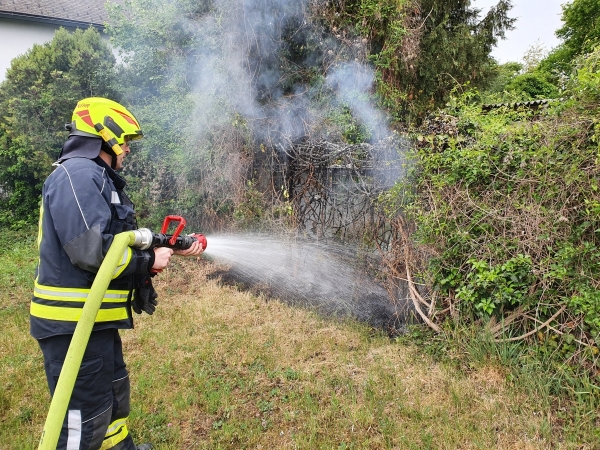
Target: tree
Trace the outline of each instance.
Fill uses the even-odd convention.
[[[471,7],[471,0],[453,0],[449,1],[427,0],[400,2],[393,0],[380,1],[368,0],[347,1],[341,9],[341,21],[354,22],[360,33],[371,40],[371,58],[378,71],[378,89],[386,105],[403,121],[443,104],[452,90],[458,85],[469,83],[477,86],[482,84],[492,75],[496,65],[490,54],[499,39],[503,38],[505,31],[513,28],[514,19],[507,17],[512,5],[510,0],[501,0],[480,20],[480,9]]]
[[[16,224],[35,220],[38,214],[38,202],[43,182],[52,169],[51,164],[57,157],[67,135],[63,125],[70,121],[72,110],[79,99],[91,96],[104,96],[117,99],[114,74],[115,59],[111,50],[96,29],[78,30],[72,33],[62,28],[56,32],[52,41],[42,45],[35,45],[29,51],[13,60],[4,82],[0,86],[0,159],[0,223]]]
[[[562,19],[564,23],[563,27],[556,31],[556,35],[560,38],[564,39],[564,45],[572,52],[573,56],[577,55],[590,53],[600,42],[600,3],[595,0],[575,0],[571,3],[568,3],[563,6],[563,12]]]
[[[506,63],[497,65],[493,69],[493,74],[490,78],[485,93],[488,94],[500,96],[507,88],[507,87],[515,77],[522,73],[523,69],[523,64],[516,62],[508,62]]]
[[[562,20],[565,24],[556,31],[556,35],[565,41],[554,49],[540,64],[540,69],[558,78],[562,75],[569,75],[573,68],[573,64],[577,56],[591,53],[596,46],[600,44],[600,3],[596,0],[575,0],[563,6]]]
[[[421,45],[421,56],[418,62],[418,69],[410,79],[414,84],[410,93],[422,101],[428,101],[428,107],[442,104],[453,89],[460,84],[468,83],[479,87],[489,78],[493,63],[490,54],[499,39],[503,38],[506,30],[512,29],[515,19],[507,17],[512,5],[510,0],[500,0],[496,6],[491,8],[485,17],[479,21],[480,10],[471,6],[471,0],[455,0],[442,2],[435,0],[423,0],[421,4],[421,15],[425,17],[424,25],[425,29]]]

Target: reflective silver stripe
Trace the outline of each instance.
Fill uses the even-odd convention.
[[[79,450],[80,446],[82,426],[81,415],[81,410],[69,410],[67,419],[68,431],[68,436],[66,450]]]
[[[122,256],[122,258],[115,271],[115,273],[120,272],[121,268],[122,267],[128,263],[129,257],[129,251],[131,251],[127,248],[124,252]]]
[[[130,247],[127,247],[124,252],[121,260],[119,264],[116,268],[113,274],[113,279],[117,278],[125,269],[128,265],[131,260],[132,255],[132,251]]]
[[[85,302],[90,291],[90,289],[66,288],[47,286],[39,285],[36,280],[34,287],[34,295],[39,298],[48,300],[67,301],[76,301]],[[126,300],[129,294],[128,290],[110,290],[105,293],[102,301],[113,303],[121,302]]]
[[[109,427],[106,432],[105,436],[110,436],[123,426],[126,425],[127,418],[122,418],[124,419],[118,419],[113,422]]]
[[[37,294],[61,297],[74,298],[87,298],[88,292],[80,292],[52,291],[39,288],[35,286],[34,293]],[[117,299],[126,299],[129,294],[110,294],[108,293],[104,295],[104,298]]]
[[[105,174],[105,170],[106,169],[102,168],[102,172],[103,184],[101,189],[100,192],[103,192],[106,182],[106,177],[104,176]]]
[[[87,420],[82,422],[83,423],[89,422],[89,421],[94,419],[100,416],[105,413],[109,410],[112,409],[112,405],[105,410],[99,414]]]

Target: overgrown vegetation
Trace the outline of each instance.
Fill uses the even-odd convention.
[[[417,343],[419,350],[398,346],[364,328],[322,322],[312,316],[232,291],[222,291],[206,280],[207,290],[176,291],[205,267],[186,266],[181,278],[165,273],[161,297],[175,296],[169,320],[151,330],[145,318],[128,337],[133,367],[149,369],[138,381],[133,419],[136,437],[157,437],[162,448],[262,446],[280,442],[282,447],[481,448],[597,448],[597,423],[600,325],[600,184],[600,60],[597,0],[574,0],[564,7],[563,43],[548,54],[536,48],[522,61],[498,65],[489,56],[494,45],[513,24],[510,1],[503,0],[482,19],[469,0],[333,0],[328,2],[128,0],[112,7],[108,31],[124,62],[118,66],[96,31],[58,32],[54,40],[16,59],[0,89],[0,225],[24,229],[36,219],[41,185],[66,135],[63,128],[78,98],[102,94],[124,102],[141,121],[146,137],[128,158],[126,176],[142,225],[157,229],[165,214],[183,214],[192,227],[204,230],[294,228],[343,239],[380,248],[389,285],[407,283],[417,316],[437,333],[416,326],[401,342]],[[43,378],[38,350],[25,336],[28,295],[34,261],[32,239],[13,246],[8,238],[0,286],[3,293],[0,318],[11,345],[2,349],[1,438],[22,448],[33,447],[46,400],[42,387],[14,382],[15,373],[30,373],[28,380]],[[391,189],[376,186],[373,165],[375,150],[393,147],[403,159],[407,141],[414,143],[414,152],[404,161],[411,172]],[[536,109],[519,108],[514,103],[537,99],[556,99]],[[416,357],[431,369],[426,375],[409,364]],[[344,209],[361,216],[355,223],[337,212]],[[507,105],[482,111],[482,102]],[[343,195],[335,199],[333,185],[342,186]],[[212,294],[222,303],[216,311]]]
[[[421,144],[415,156],[419,164],[412,181],[417,185],[406,211],[416,222],[414,237],[425,265],[418,269],[434,289],[430,299],[430,317],[441,321],[452,316],[457,323],[476,322],[486,327],[496,340],[527,340],[532,344],[550,348],[561,360],[592,369],[597,374],[600,336],[600,314],[598,292],[600,250],[597,239],[600,222],[598,111],[600,107],[600,50],[582,59],[576,75],[569,86],[570,98],[542,109],[495,109],[483,115],[475,91],[467,91],[456,97],[442,115],[435,117],[428,125],[436,133],[417,136]]]

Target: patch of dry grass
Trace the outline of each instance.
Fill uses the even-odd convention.
[[[512,392],[507,381],[506,370],[492,365],[463,374],[434,363],[415,348],[395,343],[384,335],[358,324],[326,320],[306,311],[224,287],[206,277],[212,267],[188,262],[162,274],[157,284],[163,300],[155,317],[141,317],[135,332],[125,333],[124,340],[131,368],[137,414],[131,427],[146,439],[156,439],[157,432],[164,433],[163,448],[437,448],[441,449],[502,448],[548,448],[552,439],[545,416],[538,413],[531,401]],[[153,423],[146,416],[160,412],[165,417],[161,424]]]
[[[552,412],[540,410],[538,399],[524,396],[507,381],[508,370],[493,363],[464,372],[436,363],[413,346],[398,343],[363,325],[323,319],[312,313],[223,286],[207,277],[215,267],[204,261],[181,260],[154,281],[160,295],[158,308],[154,316],[137,316],[135,329],[122,332],[125,354],[132,382],[132,409],[130,429],[138,442],[152,441],[158,449],[314,449],[492,449],[594,448],[557,441],[560,431],[552,428]],[[4,344],[0,348],[0,450],[36,448],[49,403],[40,350],[28,333],[28,298],[4,298],[0,316]]]

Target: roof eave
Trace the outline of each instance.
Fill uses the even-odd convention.
[[[87,28],[92,26],[100,31],[104,31],[105,29],[104,25],[100,24],[82,21],[49,17],[29,14],[3,11],[0,11],[0,18],[5,18],[24,21],[44,23],[71,28]]]

